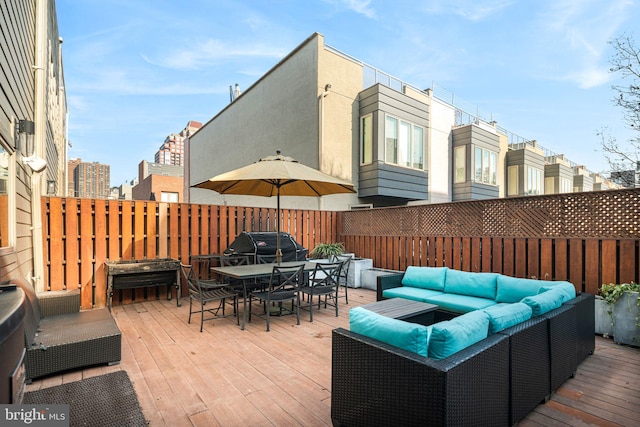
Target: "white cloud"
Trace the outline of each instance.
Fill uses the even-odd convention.
[[[260,43],[249,45],[230,44],[216,39],[210,39],[184,48],[174,48],[172,52],[162,52],[161,57],[153,58],[147,55],[143,55],[143,59],[150,64],[172,69],[185,70],[192,70],[201,69],[213,65],[222,61],[227,61],[239,58],[266,58],[281,59],[287,52],[282,49]]]
[[[556,0],[549,3],[549,7],[540,14],[537,29],[540,33],[538,44],[538,52],[541,69],[547,69],[551,79],[560,79],[572,81],[581,88],[592,88],[606,83],[611,79],[607,76],[608,62],[607,52],[609,40],[616,35],[627,18],[627,11],[634,3],[629,0],[618,0],[603,2],[596,0]],[[560,67],[569,71],[558,77],[556,70]]]
[[[431,0],[425,3],[426,11],[432,14],[452,14],[457,15],[467,20],[474,21],[480,21],[499,12],[513,4],[515,0],[487,0],[483,1],[465,0],[452,0],[448,1],[438,0]]]
[[[371,0],[322,0],[326,3],[340,7],[343,7],[371,19],[376,19],[376,11],[370,6]]]
[[[587,89],[600,86],[610,81],[611,76],[606,68],[584,68],[574,72],[570,73],[565,76],[566,79],[577,83],[580,88]]]

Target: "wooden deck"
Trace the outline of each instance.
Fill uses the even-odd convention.
[[[271,332],[265,332],[265,320],[256,317],[242,332],[233,318],[205,322],[203,334],[199,332],[199,316],[187,324],[188,300],[178,309],[173,301],[164,300],[113,307],[113,314],[123,334],[122,362],[117,366],[93,368],[44,379],[27,386],[27,392],[118,370],[127,370],[136,391],[144,413],[151,426],[330,426],[331,346],[331,330],[337,326],[348,327],[348,308],[375,301],[375,292],[363,289],[349,289],[350,304],[341,306],[340,316],[336,318],[331,308],[314,312],[314,323],[308,322],[308,312],[302,311],[300,327],[292,316],[272,317]],[[596,337],[597,351],[579,367],[576,377],[565,383],[545,405],[539,405],[519,426],[638,426],[640,418],[640,349],[618,346],[610,340]]]

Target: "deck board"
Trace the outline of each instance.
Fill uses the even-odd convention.
[[[337,327],[348,327],[348,308],[376,301],[376,292],[364,289],[349,289],[349,306],[341,300],[339,318],[332,307],[314,311],[314,322],[309,322],[309,312],[301,310],[299,327],[294,316],[271,317],[271,332],[266,332],[265,320],[255,317],[242,332],[233,317],[205,322],[203,333],[199,332],[199,315],[193,315],[191,324],[187,324],[189,300],[183,300],[183,307],[176,307],[175,301],[158,300],[114,307],[113,314],[123,334],[122,359],[120,365],[95,367],[38,380],[27,386],[27,392],[119,370],[127,370],[136,391],[145,416],[152,426],[223,426],[247,425],[258,426],[330,426],[331,350],[331,330]],[[596,336],[596,352],[579,366],[576,376],[562,385],[546,404],[540,405],[518,424],[522,427],[557,426],[637,426],[640,418],[640,349],[616,345],[609,339]]]

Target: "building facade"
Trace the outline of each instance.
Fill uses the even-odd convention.
[[[424,90],[414,87],[324,44],[324,37],[316,33],[311,36],[203,126],[190,140],[187,163],[189,187],[216,175],[245,165],[279,150],[305,164],[329,174],[352,182],[358,193],[319,198],[284,198],[283,206],[317,209],[343,209],[457,201],[546,194],[547,183],[558,193],[566,187],[551,180],[553,171],[547,172],[547,158],[556,155],[536,142],[519,137],[490,120],[486,120],[455,105],[453,97],[435,87]],[[188,188],[190,201],[194,203],[234,204],[253,206],[271,206],[275,201],[245,196],[224,196],[207,190]],[[568,191],[574,191],[575,164],[568,162],[571,182]],[[590,173],[585,168],[579,179],[591,180]],[[592,187],[580,184],[575,191],[590,191]]]
[[[58,28],[55,1],[15,0],[10,2],[0,2],[0,58],[0,75],[5,76],[0,81],[0,116],[0,246],[6,251],[16,251],[19,263],[11,268],[24,277],[30,278],[36,290],[42,291],[44,272],[43,252],[41,194],[62,195],[66,192],[66,145],[67,111],[61,41]]]
[[[172,165],[184,166],[185,144],[185,140],[195,133],[202,127],[202,123],[195,121],[189,121],[183,130],[178,134],[172,134],[168,136],[155,154],[154,159],[156,164]]]
[[[167,165],[142,161],[139,165],[139,174],[137,184],[133,186],[131,193],[133,200],[148,200],[166,202],[173,202],[180,203],[184,201],[183,194],[184,181],[183,178],[183,167],[176,165]]]
[[[84,162],[80,159],[70,159],[67,166],[69,177],[68,196],[72,197],[87,198],[98,198],[103,199],[110,198],[111,194],[110,181],[110,166],[96,162]]]

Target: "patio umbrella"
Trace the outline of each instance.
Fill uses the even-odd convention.
[[[279,150],[275,156],[269,156],[249,165],[216,176],[193,186],[193,187],[213,190],[221,194],[250,195],[269,197],[277,196],[277,220],[276,225],[277,241],[276,258],[279,265],[281,259],[280,238],[280,196],[310,196],[319,197],[325,195],[355,192],[352,184],[304,165],[289,157],[281,155]]]

